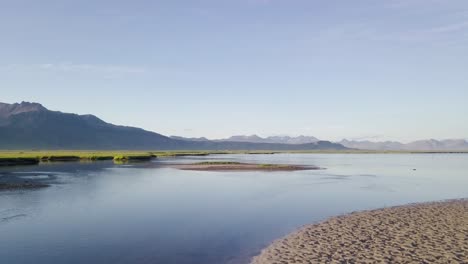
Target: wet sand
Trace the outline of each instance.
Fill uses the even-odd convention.
[[[346,215],[331,218],[321,223],[307,226],[273,243],[252,260],[251,264],[284,263],[468,263],[468,199],[446,201],[407,205],[353,213]]]

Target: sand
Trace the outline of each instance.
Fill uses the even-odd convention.
[[[252,260],[252,264],[280,263],[284,264],[289,263],[468,263],[468,199],[445,201],[408,205],[353,213],[346,215],[331,218],[321,223],[307,226],[273,243]]]

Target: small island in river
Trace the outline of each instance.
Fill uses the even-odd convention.
[[[205,161],[207,162],[202,162],[187,164],[177,164],[172,166],[172,167],[183,170],[209,171],[288,171],[309,170],[313,170],[320,169],[319,167],[311,166],[298,165],[282,164],[266,164],[246,163],[227,161]]]

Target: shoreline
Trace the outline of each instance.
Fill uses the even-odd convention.
[[[154,151],[148,150],[0,150],[0,166],[34,165],[43,162],[51,162],[58,161],[62,162],[81,161],[88,161],[111,160],[115,159],[120,160],[161,158],[180,157],[220,155],[234,154],[257,155],[290,154],[468,154],[468,150],[464,151],[391,151],[355,150],[323,150],[291,151],[245,150],[230,151],[206,150],[191,150],[193,151],[177,150]]]
[[[296,263],[403,263],[468,263],[468,198],[461,199],[411,204],[351,213],[329,218],[319,223],[307,225],[288,235],[275,241],[262,250],[260,254],[252,259],[251,264]]]

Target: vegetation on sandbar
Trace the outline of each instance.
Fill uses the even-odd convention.
[[[264,168],[268,169],[272,169],[285,168],[294,167],[293,165],[281,164],[258,164],[258,166]]]
[[[207,161],[203,162],[194,163],[191,165],[234,165],[243,164],[239,162],[227,161]]]
[[[283,164],[259,164],[245,163],[230,161],[204,161],[206,162],[201,162],[193,163],[190,165],[209,166],[231,165],[250,166],[256,166],[263,169],[284,169],[297,167],[298,166]]]
[[[320,169],[319,167],[311,166],[298,165],[280,164],[266,164],[246,163],[231,161],[206,161],[202,162],[187,164],[176,164],[171,167],[183,170],[210,171],[292,171],[303,170]]]

